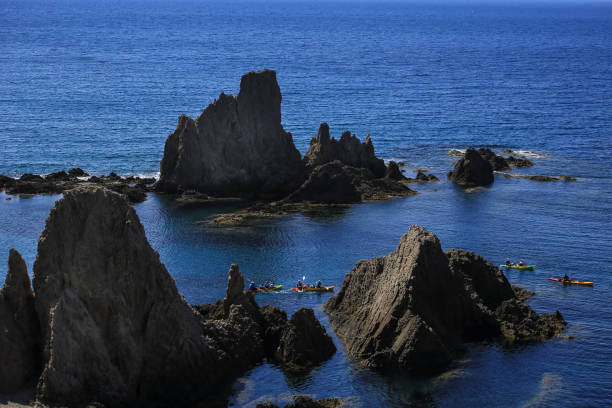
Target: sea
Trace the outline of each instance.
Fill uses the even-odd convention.
[[[258,282],[271,279],[289,289],[299,278],[339,287],[357,261],[389,254],[412,224],[424,226],[439,237],[444,249],[459,248],[477,252],[496,265],[508,258],[538,265],[534,271],[507,271],[508,281],[537,293],[528,302],[538,313],[560,311],[569,324],[562,336],[540,344],[505,350],[494,343],[476,343],[446,371],[433,377],[388,376],[362,367],[348,357],[321,307],[333,294],[296,294],[289,291],[255,295],[259,305],[277,305],[291,314],[301,307],[312,307],[339,349],[335,356],[306,374],[288,375],[271,361],[255,367],[234,383],[229,405],[250,408],[265,400],[284,405],[293,394],[344,398],[353,407],[612,407],[612,206],[612,2],[509,2],[301,1],[23,0],[0,0],[0,175],[43,174],[79,166],[91,174],[158,175],[164,144],[182,112],[195,117],[222,92],[237,95],[242,74],[264,68],[275,69],[282,94],[282,122],[303,154],[322,121],[328,123],[335,138],[347,129],[362,139],[370,133],[378,157],[405,162],[406,175],[413,177],[418,168],[437,175],[441,181],[413,186],[418,195],[272,219],[245,226],[210,227],[205,221],[212,215],[233,210],[232,206],[182,205],[166,196],[153,194],[135,207],[148,237],[187,300],[194,305],[223,298],[230,264],[237,263],[246,278]],[[535,162],[532,168],[512,170],[514,174],[577,177],[576,182],[540,182],[496,174],[493,185],[465,192],[445,178],[455,159],[448,151],[470,146],[512,150]],[[26,259],[30,274],[47,214],[61,195],[10,196],[0,192],[0,257],[8,257],[8,248],[16,248]],[[546,279],[565,275],[594,282],[594,287],[564,286]],[[1,262],[0,283],[4,280],[8,264]]]

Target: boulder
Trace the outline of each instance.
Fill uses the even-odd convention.
[[[263,340],[257,353],[257,328],[240,305],[231,306],[227,320],[204,323],[178,292],[174,282],[147,241],[144,230],[135,212],[122,196],[102,188],[69,190],[52,210],[40,239],[34,270],[35,305],[44,341],[43,368],[38,384],[37,398],[48,403],[78,405],[94,400],[110,406],[142,404],[146,401],[152,405],[183,404],[203,396],[213,394],[255,359],[263,357]],[[241,360],[249,351],[253,351],[252,358]],[[253,348],[239,349],[253,343]],[[255,336],[255,341],[248,341],[249,336]]]
[[[393,371],[426,373],[443,369],[464,350],[466,341],[497,339],[504,345],[509,346],[547,339],[561,332],[565,324],[560,313],[549,315],[539,315],[518,300],[513,289],[499,270],[476,254],[460,250],[454,250],[444,253],[436,236],[422,227],[412,226],[407,234],[402,237],[397,250],[382,258],[360,261],[346,277],[339,293],[323,305],[336,332],[344,341],[349,355],[366,366]]]
[[[369,135],[366,136],[365,142],[362,143],[356,136],[347,131],[342,134],[339,142],[334,138],[330,138],[329,127],[325,122],[320,125],[317,137],[312,138],[309,149],[304,158],[306,165],[311,168],[330,162],[337,160],[346,165],[358,168],[365,168],[370,170],[377,179],[385,176],[386,168],[383,160],[376,157],[374,152],[374,148]]]
[[[282,333],[279,344],[275,354],[277,359],[285,364],[285,367],[292,368],[302,369],[311,367],[328,359],[337,351],[331,338],[326,332],[314,315],[313,309],[307,308],[301,308],[294,313]]]
[[[0,393],[14,393],[34,381],[39,372],[41,356],[40,346],[41,342],[39,324],[34,307],[34,295],[31,287],[26,265],[20,254],[12,248],[9,252],[9,266],[4,285],[0,293]]]
[[[292,136],[283,129],[281,123],[281,95],[274,71],[265,70],[246,74],[241,78],[240,91],[237,97],[223,94],[203,111],[196,121],[183,114],[179,119],[177,128],[167,139],[160,168],[160,179],[156,187],[158,191],[175,193],[184,190],[193,190],[215,196],[242,196],[268,198],[281,198],[294,190],[305,180],[305,171],[300,154],[294,145]]]
[[[450,174],[449,172],[449,178],[456,184],[467,187],[480,186],[486,186],[494,182],[493,169],[491,164],[480,155],[474,148],[470,147],[466,151],[463,157],[456,163],[454,168]]]

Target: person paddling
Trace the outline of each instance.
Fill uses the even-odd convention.
[[[521,266],[525,266],[525,261],[522,259],[520,260],[518,265]]]
[[[565,274],[563,278],[563,282],[569,282],[570,280],[569,276],[566,274]]]
[[[298,280],[296,286],[299,291],[302,291],[303,289],[303,285],[301,280]]]
[[[511,266],[512,264],[509,257],[508,259],[507,257],[505,264],[507,266]]]

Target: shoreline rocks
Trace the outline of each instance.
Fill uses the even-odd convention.
[[[450,250],[444,253],[436,236],[422,227],[412,226],[407,234],[402,237],[397,250],[382,258],[360,261],[346,277],[339,293],[323,306],[336,332],[343,341],[350,356],[368,367],[396,372],[412,372],[423,373],[441,371],[455,358],[463,352],[467,341],[496,339],[506,347],[540,341],[561,333],[565,323],[560,313],[539,315],[521,302],[501,271],[474,253],[458,250]]]
[[[146,193],[153,191],[152,184],[156,182],[154,178],[142,178],[133,176],[121,177],[112,172],[107,176],[90,176],[79,168],[73,168],[67,172],[63,171],[51,173],[44,176],[27,173],[18,178],[12,178],[4,175],[0,175],[0,191],[4,190],[7,194],[14,195],[55,194],[61,194],[78,187],[97,186],[101,186],[126,196],[131,203],[138,203],[146,200]]]

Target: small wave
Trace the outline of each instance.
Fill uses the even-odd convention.
[[[448,155],[451,156],[455,157],[459,157],[464,155],[467,149],[451,149],[448,151]]]
[[[540,158],[550,158],[551,156],[547,154],[526,150],[517,150],[505,149],[501,151],[504,153],[511,154],[517,156],[523,157]]]

